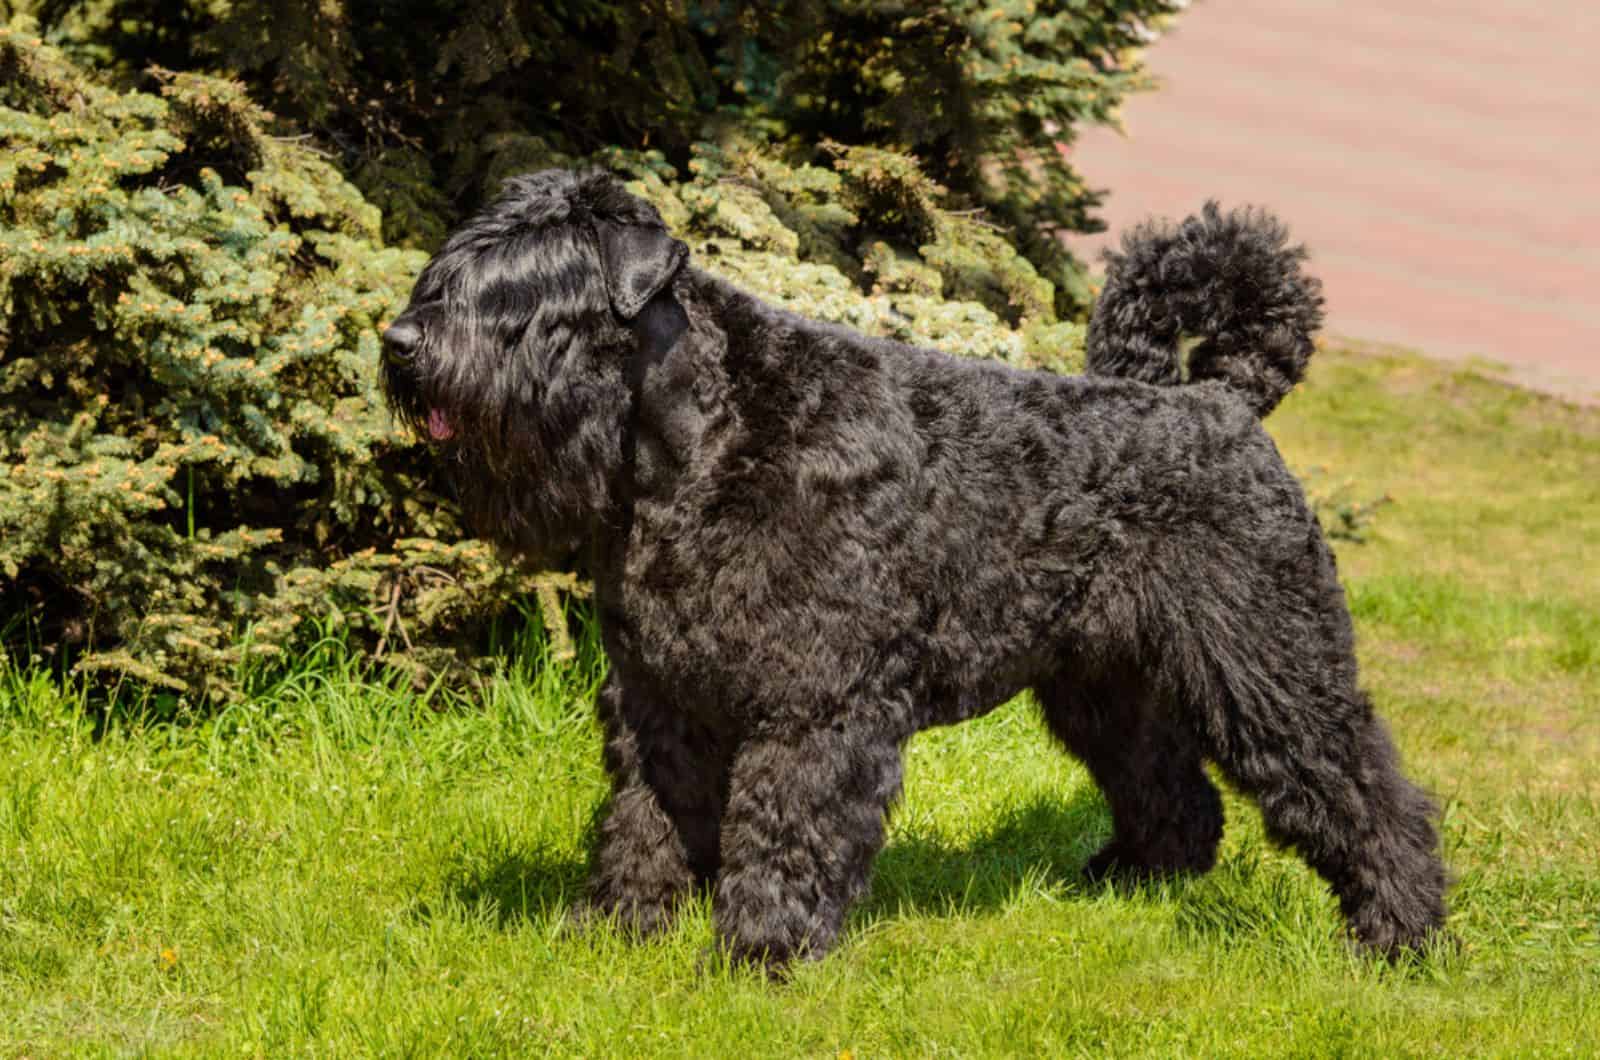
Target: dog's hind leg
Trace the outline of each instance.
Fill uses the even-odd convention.
[[[724,798],[726,765],[716,752],[717,742],[681,715],[659,709],[625,690],[613,674],[599,693],[598,708],[605,735],[605,763],[613,785],[593,854],[587,905],[581,915],[615,916],[622,925],[644,936],[666,928],[678,906],[699,885],[709,884],[717,874],[720,815]]]
[[[1247,709],[1234,699],[1223,708],[1212,751],[1223,772],[1258,801],[1269,836],[1295,849],[1330,885],[1356,938],[1376,951],[1392,955],[1404,949],[1423,949],[1443,923],[1446,874],[1437,852],[1436,811],[1430,799],[1399,772],[1394,745],[1363,694],[1353,688],[1318,692],[1282,690],[1281,698],[1251,700]]]
[[[1083,873],[1093,879],[1112,873],[1140,876],[1205,872],[1213,866],[1223,830],[1223,811],[1220,796],[1203,769],[1200,743],[1189,718],[1176,716],[1162,697],[1136,674],[1085,682],[1063,674],[1036,689],[1048,728],[1067,749],[1085,763],[1108,801],[1113,819],[1113,837],[1086,865]]]
[[[884,842],[885,816],[901,785],[901,736],[861,719],[799,720],[792,726],[768,727],[748,740],[736,754],[722,838],[722,871],[715,894],[714,918],[719,940],[736,960],[754,962],[776,972],[795,957],[818,958],[833,947],[849,906],[866,888],[873,859]]]

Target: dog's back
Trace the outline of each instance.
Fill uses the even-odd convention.
[[[723,355],[708,360],[692,341],[668,352],[653,375],[671,386],[644,385],[636,447],[647,467],[632,512],[634,570],[651,583],[677,586],[671,605],[685,624],[694,614],[721,613],[730,654],[771,659],[748,670],[754,680],[794,674],[793,645],[837,657],[807,673],[838,684],[818,693],[837,700],[891,641],[910,656],[918,724],[955,721],[989,709],[1059,669],[1064,652],[1116,652],[1131,663],[1144,645],[1157,655],[1186,630],[1184,584],[1202,576],[1195,555],[1242,570],[1288,570],[1318,531],[1301,492],[1244,396],[1219,380],[1166,388],[1134,380],[1033,372],[866,336],[777,309],[705,273],[693,271],[680,291],[691,319],[714,318],[725,343]],[[683,412],[707,392],[719,395],[716,413]],[[763,698],[770,690],[747,687],[732,698]],[[789,637],[766,638],[777,614]],[[849,625],[850,637],[829,638],[821,629]]]

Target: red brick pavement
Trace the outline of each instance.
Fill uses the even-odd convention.
[[[1104,213],[1110,234],[1073,240],[1074,249],[1091,256],[1124,226],[1152,214],[1182,216],[1211,196],[1226,204],[1261,203],[1275,210],[1312,249],[1312,266],[1327,286],[1331,332],[1407,345],[1437,356],[1490,358],[1522,381],[1584,400],[1600,394],[1600,2],[1574,0],[1200,0],[1147,53],[1149,68],[1164,82],[1160,91],[1129,100],[1123,113],[1127,137],[1105,129],[1088,130],[1070,152],[1091,185],[1111,189]]]

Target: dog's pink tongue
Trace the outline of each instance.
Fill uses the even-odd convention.
[[[428,430],[433,440],[442,441],[450,439],[454,434],[454,429],[443,410],[436,408],[430,410],[428,421]]]

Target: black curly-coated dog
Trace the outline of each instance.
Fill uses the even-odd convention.
[[[697,885],[713,885],[715,929],[733,954],[775,966],[828,951],[867,879],[901,780],[901,747],[919,729],[974,717],[1032,688],[1057,739],[1087,764],[1109,801],[1115,834],[1086,871],[1201,872],[1213,865],[1224,819],[1207,760],[1258,801],[1272,836],[1294,847],[1331,885],[1358,939],[1386,954],[1423,945],[1442,922],[1444,881],[1430,801],[1399,773],[1391,741],[1358,686],[1351,627],[1333,558],[1301,491],[1259,422],[1302,374],[1321,315],[1320,290],[1277,222],[1259,212],[1218,213],[1134,231],[1114,258],[1089,333],[1089,375],[1065,378],[876,339],[781,311],[693,267],[654,209],[606,175],[549,171],[512,180],[501,198],[456,232],[420,275],[410,305],[386,332],[385,387],[395,410],[449,453],[474,523],[517,555],[546,563],[579,554],[594,579],[610,673],[598,701],[613,789],[594,855],[588,907],[646,932],[661,928]]]

